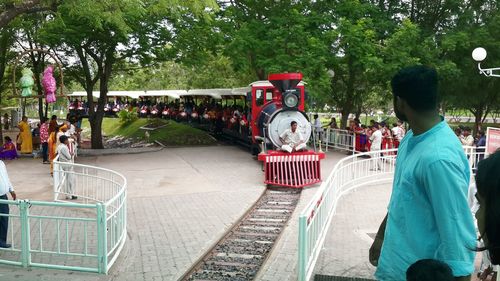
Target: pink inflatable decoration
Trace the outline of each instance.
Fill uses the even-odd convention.
[[[50,64],[45,70],[43,75],[42,84],[44,88],[45,92],[46,100],[47,103],[54,103],[56,100],[55,91],[56,93],[56,81],[54,77],[53,76],[54,67]]]

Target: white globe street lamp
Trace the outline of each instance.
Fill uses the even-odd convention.
[[[486,58],[487,54],[486,50],[484,48],[480,47],[477,48],[472,51],[472,56],[475,61],[480,62],[484,60]]]
[[[500,74],[495,74],[492,72],[496,71],[500,71],[500,68],[481,68],[481,62],[487,57],[487,53],[485,49],[481,47],[477,47],[479,48],[474,49],[472,53],[472,58],[476,61],[478,62],[478,67],[480,74],[483,74],[488,77],[500,77]]]

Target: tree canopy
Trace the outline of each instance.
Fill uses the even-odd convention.
[[[244,86],[253,81],[265,79],[270,72],[303,72],[313,106],[331,105],[342,114],[342,126],[346,123],[349,115],[389,107],[391,98],[389,80],[399,68],[414,64],[423,64],[435,67],[439,73],[443,110],[454,108],[466,109],[475,115],[477,127],[488,112],[499,109],[499,80],[479,75],[476,64],[469,56],[475,47],[482,46],[488,50],[488,57],[483,65],[499,66],[500,22],[499,0],[449,0],[437,1],[415,0],[319,0],[315,1],[295,0],[265,1],[239,0],[202,0],[192,1],[170,0],[109,0],[105,1],[79,0],[0,0],[0,91],[5,88],[6,77],[21,42],[27,41],[50,49],[62,59],[66,75],[73,85],[80,85],[89,95],[97,89],[101,92],[96,111],[91,104],[92,147],[102,147],[100,127],[107,90],[141,89],[146,85],[158,88],[199,88]],[[25,37],[30,26],[30,37]]]

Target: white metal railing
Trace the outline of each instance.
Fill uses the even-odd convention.
[[[127,182],[124,176],[111,170],[80,164],[59,162],[57,157],[54,161],[54,202],[46,202],[25,200],[9,201],[0,199],[0,203],[8,203],[12,211],[8,214],[9,220],[8,240],[13,246],[9,249],[0,248],[0,263],[18,265],[25,267],[32,266],[48,268],[107,273],[117,258],[126,240],[126,194]],[[77,202],[65,201],[66,196],[78,196]]]
[[[314,267],[334,214],[339,200],[343,195],[356,188],[362,185],[387,182],[391,182],[395,166],[395,159],[394,150],[387,150],[357,154],[344,158],[338,162],[328,177],[322,184],[310,202],[302,212],[299,217],[299,280],[309,280],[312,275]]]
[[[485,158],[485,154],[486,148],[485,146],[478,147],[474,146],[463,146],[465,154],[466,154],[469,164],[473,173],[473,175],[475,175],[477,170],[477,165],[479,161]]]
[[[299,216],[299,227],[298,280],[303,281],[311,280],[315,264],[319,256],[323,244],[337,207],[339,199],[344,195],[358,187],[378,183],[392,183],[394,173],[395,169],[397,149],[387,149],[389,150],[375,151],[362,153],[346,157],[338,162],[328,177],[321,185],[311,200],[303,210]],[[464,147],[464,151],[469,160],[469,164],[474,174],[477,163],[480,159],[484,158],[484,147]]]
[[[325,149],[327,152],[329,148],[347,151],[351,151],[353,155],[355,152],[355,139],[356,135],[352,132],[347,130],[335,129],[327,128],[325,132],[324,141]]]

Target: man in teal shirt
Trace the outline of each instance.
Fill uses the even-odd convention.
[[[404,280],[407,267],[421,259],[435,259],[447,263],[452,270],[456,280],[470,280],[470,276],[474,269],[474,261],[476,242],[475,228],[467,200],[470,172],[467,160],[459,141],[453,132],[438,112],[437,86],[438,82],[436,70],[423,66],[414,66],[400,70],[391,81],[396,116],[410,125],[411,129],[401,142],[398,152],[392,193],[387,215],[382,223],[370,252],[370,262],[378,267],[375,276],[379,280]]]

